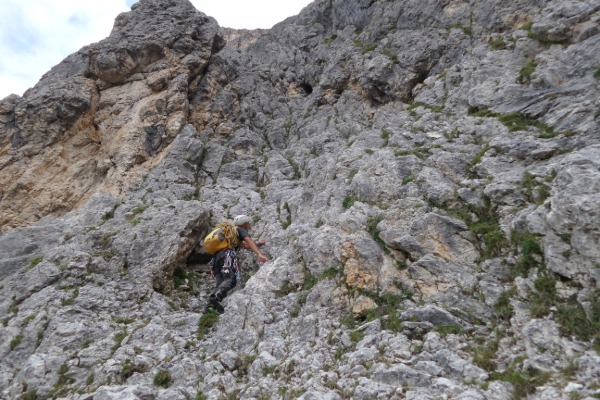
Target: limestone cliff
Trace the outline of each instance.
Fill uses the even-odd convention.
[[[116,19],[111,36],[66,58],[21,97],[11,96],[0,101],[0,233],[0,393],[2,398],[134,399],[273,398],[524,399],[594,398],[600,395],[600,94],[600,1],[455,1],[319,0],[269,30],[243,31],[224,29],[185,0],[142,0]],[[211,279],[185,267],[196,243],[216,221],[241,213],[254,215],[252,237],[266,240],[271,261],[257,270],[252,256],[246,254],[244,282],[225,301],[226,312],[216,322],[203,311]]]

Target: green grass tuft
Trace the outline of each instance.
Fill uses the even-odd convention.
[[[557,301],[556,280],[552,275],[547,274],[541,275],[535,280],[534,285],[536,292],[531,295],[530,300],[530,309],[532,317],[539,318],[548,315],[550,312],[550,307]]]
[[[498,37],[497,39],[489,38],[488,43],[493,50],[502,50],[507,48],[507,47],[506,43],[502,37]]]
[[[13,350],[22,342],[23,336],[22,334],[18,334],[12,339],[9,346],[11,351]]]
[[[39,264],[43,259],[43,257],[41,256],[37,256],[30,261],[30,263],[25,270],[25,271],[29,271]]]
[[[362,340],[365,336],[365,332],[363,331],[357,330],[353,330],[355,331],[351,331],[350,336],[351,341],[355,344],[356,344]]]
[[[508,322],[512,316],[513,312],[512,307],[510,303],[510,299],[513,294],[513,290],[511,290],[502,292],[494,306],[495,316],[501,320]]]
[[[337,34],[333,34],[328,38],[324,39],[324,44],[329,45],[338,38]]]
[[[463,333],[463,329],[461,326],[457,325],[439,325],[435,327],[435,331],[439,333],[443,336],[445,336],[449,334],[461,334]]]
[[[414,177],[413,176],[409,176],[407,177],[402,180],[402,184],[403,186],[406,185],[414,180]]]
[[[171,385],[172,379],[172,377],[169,371],[165,370],[161,370],[154,376],[153,383],[154,385],[160,387],[167,388]]]
[[[533,268],[544,268],[543,253],[542,248],[537,240],[536,236],[528,232],[520,232],[514,231],[511,235],[511,242],[515,245],[519,246],[520,250],[520,257],[515,264],[516,265],[510,267],[510,274],[512,278],[519,276],[525,276]]]
[[[510,383],[512,384],[514,389],[512,398],[515,400],[521,400],[534,393],[535,393],[537,387],[541,386],[549,380],[551,376],[550,373],[542,372],[533,368],[529,368],[523,371],[518,371],[513,367],[501,373],[499,372],[493,372],[489,375],[491,380],[498,380]]]
[[[594,321],[590,321],[587,317],[582,305],[578,302],[574,300],[568,300],[566,303],[558,305],[558,309],[556,315],[557,320],[561,328],[561,332],[565,335],[572,335],[576,336],[582,340],[587,341],[595,338],[598,339],[600,325],[598,320]],[[592,318],[596,318],[599,316],[592,316]]]
[[[482,109],[475,107],[470,107],[467,113],[471,116],[478,117],[495,117],[508,128],[510,132],[527,130],[533,127],[537,128],[540,131],[539,138],[551,138],[556,136],[561,133],[554,131],[551,127],[544,123],[521,113],[516,112],[504,114],[493,112],[487,109]]]
[[[473,362],[480,367],[489,372],[496,370],[497,366],[496,360],[499,344],[504,335],[500,330],[496,330],[494,339],[487,337],[482,338],[484,342],[479,346],[474,347],[472,351],[473,358]]]
[[[398,58],[396,53],[389,49],[384,49],[380,52],[385,55],[395,64],[399,63],[398,62]]]
[[[485,144],[481,151],[469,162],[468,167],[469,168],[471,168],[478,164],[487,151],[491,148],[489,145],[490,144]]]
[[[355,197],[350,196],[346,196],[343,201],[342,204],[343,208],[345,209],[349,209],[358,199]]]
[[[292,179],[300,179],[301,177],[301,172],[300,168],[298,164],[293,158],[289,157],[287,157],[287,160],[294,172],[294,178]]]
[[[530,60],[529,62],[520,69],[518,79],[517,77],[517,82],[522,84],[530,81],[532,75],[535,71],[537,66],[537,62],[534,60]]]
[[[370,217],[367,222],[367,230],[373,239],[384,251],[389,252],[386,246],[384,241],[380,238],[380,231],[377,226],[382,221],[384,217],[381,215],[377,215],[379,216]]]
[[[39,398],[37,393],[37,389],[30,389],[32,390],[28,390],[26,393],[22,394],[19,400],[38,400]]]
[[[198,327],[197,336],[201,341],[214,325],[218,322],[219,318],[219,312],[211,310],[204,313],[200,318],[198,323]]]

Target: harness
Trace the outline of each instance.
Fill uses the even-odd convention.
[[[234,273],[238,279],[241,275],[241,271],[238,260],[237,251],[233,249],[227,249],[223,251],[225,260],[221,271],[224,275],[228,274],[232,272]]]

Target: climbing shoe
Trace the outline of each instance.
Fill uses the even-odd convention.
[[[224,308],[222,304],[217,300],[217,298],[211,296],[209,299],[208,305],[207,306],[207,310],[213,309],[214,310],[221,314],[224,312]]]

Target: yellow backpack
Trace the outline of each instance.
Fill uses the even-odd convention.
[[[223,221],[216,226],[215,229],[206,236],[203,242],[203,247],[207,253],[212,255],[220,251],[228,248],[231,249],[235,248],[239,244],[238,233],[237,229],[233,223],[229,221]]]

